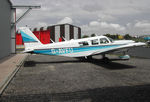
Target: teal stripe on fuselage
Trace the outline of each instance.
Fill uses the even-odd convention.
[[[88,47],[90,46],[75,48],[64,48],[50,49],[38,50],[34,50],[34,53],[40,54],[53,55],[60,55],[73,53],[77,53],[87,51],[97,50],[101,49],[105,49],[118,47],[121,45],[108,45],[106,46],[92,46]]]

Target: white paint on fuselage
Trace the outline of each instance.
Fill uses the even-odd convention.
[[[130,40],[119,40],[111,42],[110,39],[104,36],[95,36],[97,37],[86,38],[74,40],[67,41],[54,43],[50,44],[47,44],[39,46],[35,46],[34,48],[36,51],[36,49],[40,50],[45,49],[49,49],[51,50],[53,54],[58,53],[60,57],[61,56],[74,57],[80,57],[94,55],[102,53],[109,51],[114,50],[125,48],[127,48],[133,46],[139,46],[140,44],[142,45],[145,43],[135,43],[134,41]],[[111,46],[109,47],[105,47],[103,48],[92,50],[78,52],[74,52],[74,50],[73,49],[69,50],[67,49],[70,48],[77,48],[90,47],[88,48],[92,47],[96,47],[100,46],[98,47],[103,46]],[[99,38],[100,39],[102,38],[106,38],[109,42],[106,44],[100,44]],[[82,41],[87,41],[89,45],[85,46],[81,46],[80,47],[79,42],[84,42]],[[98,45],[92,45],[91,40],[96,40],[94,39],[98,39],[99,43]],[[64,51],[68,53],[62,54],[62,53]],[[115,47],[111,47],[112,46],[116,46]],[[55,50],[56,49],[58,50]]]
[[[105,36],[99,36],[87,38],[80,39],[67,41],[53,43],[51,44],[41,44],[41,43],[33,33],[27,27],[23,27],[19,29],[23,32],[21,33],[24,39],[23,38],[25,45],[25,51],[23,52],[32,53],[42,54],[51,55],[55,55],[71,57],[75,57],[90,56],[97,54],[99,54],[111,52],[122,49],[130,48],[136,46],[142,46],[146,44],[141,42],[137,43],[131,40],[121,40],[113,41],[109,38]],[[60,32],[60,27],[59,27],[55,29],[57,41],[59,40],[60,34],[56,34],[59,30]]]
[[[87,41],[89,45],[86,46],[95,46],[110,45],[114,45],[123,44],[134,43],[134,41],[130,40],[118,40],[111,42],[107,37],[103,36],[95,36],[97,37],[86,38],[74,40],[73,39],[68,41],[58,42],[49,44],[45,44],[40,46],[36,46],[34,47],[39,49],[50,48],[65,48],[76,47],[80,47],[79,42]],[[106,44],[100,44],[100,43],[97,45],[93,45],[91,44],[91,40],[98,39],[99,40],[101,38],[105,38],[110,42]]]

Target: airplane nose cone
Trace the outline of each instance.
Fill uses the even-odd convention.
[[[135,41],[131,40],[126,40],[126,43],[135,43]]]
[[[131,43],[134,43],[136,41],[131,40]]]

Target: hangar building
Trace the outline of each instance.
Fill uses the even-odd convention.
[[[0,14],[1,12],[0,19],[0,59],[4,57],[9,55],[11,52],[11,18],[12,14],[11,14],[12,12],[11,7],[12,5],[10,1],[8,0],[0,0]]]
[[[59,24],[61,25],[56,25],[45,27],[36,28],[32,29],[31,30],[40,41],[44,44],[52,43],[52,41],[56,42],[60,42],[66,40],[64,39],[68,40],[75,39],[80,39],[81,37],[81,28],[70,24]],[[23,45],[23,43],[22,38],[20,33],[19,30],[16,34],[16,45]]]
[[[34,8],[40,8],[40,6],[33,6],[29,5],[31,6],[16,5],[16,6],[12,4],[10,0],[0,0],[0,14],[1,12],[0,19],[0,59],[13,53],[16,53],[16,25],[28,12]],[[28,10],[20,17],[20,18],[16,20],[16,9],[19,8],[23,8]]]

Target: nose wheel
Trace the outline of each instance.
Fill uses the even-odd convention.
[[[125,53],[127,52],[124,51],[122,56],[119,56],[120,59],[125,60],[129,60],[130,58],[130,56]],[[128,50],[127,51],[128,53]]]

